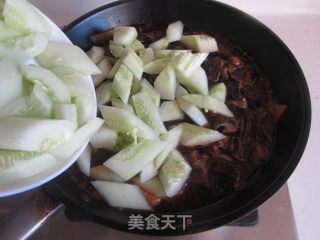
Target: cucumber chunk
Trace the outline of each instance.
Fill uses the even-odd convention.
[[[153,178],[145,182],[139,182],[141,181],[137,178],[134,178],[133,182],[137,185],[142,189],[148,192],[153,194],[158,197],[165,197],[166,195],[166,194],[159,178],[157,177],[153,177]]]
[[[179,107],[176,101],[166,101],[162,103],[159,109],[160,115],[163,122],[179,120],[181,120],[184,118],[184,114]]]
[[[28,105],[27,114],[25,114],[29,117],[40,118],[51,118],[52,114],[52,106],[53,106],[52,102],[46,92],[44,91],[42,86],[38,84],[34,84],[31,94],[28,99]]]
[[[139,40],[135,39],[133,42],[125,46],[127,48],[132,50],[136,52],[139,52],[145,49],[144,46]]]
[[[16,38],[21,36],[22,34],[9,26],[6,24],[1,20],[0,21],[0,41],[2,41],[12,38]]]
[[[119,69],[115,76],[114,80],[112,84],[112,88],[117,94],[120,98],[124,104],[127,104],[130,94],[132,84],[133,80],[133,75],[131,71],[124,65],[122,64],[119,68]]]
[[[96,166],[91,168],[90,171],[90,177],[95,180],[107,181],[116,182],[125,182],[125,180],[115,173],[106,167],[102,165],[100,166]]]
[[[224,103],[225,103],[227,93],[227,89],[225,84],[222,82],[220,83],[219,83],[212,87],[209,92],[209,96],[214,98]]]
[[[146,48],[145,50],[141,50],[140,53],[139,57],[140,57],[143,63],[143,65],[145,65],[153,61],[155,57],[155,54],[152,48]]]
[[[218,51],[218,48],[217,43],[215,39],[207,35],[187,35],[189,36],[184,36],[181,38],[181,42],[189,48],[196,52],[202,53],[206,53]]]
[[[166,37],[169,42],[173,42],[178,41],[181,39],[183,32],[183,27],[184,27],[182,22],[181,21],[177,21],[168,25],[166,32]]]
[[[169,43],[167,39],[166,38],[162,38],[158,40],[149,45],[149,47],[150,47],[155,51],[165,49],[169,46]]]
[[[101,127],[92,137],[90,140],[91,145],[95,148],[104,148],[108,149],[113,150],[116,145],[118,136],[116,131],[112,129],[105,127]]]
[[[14,117],[10,118],[0,119],[0,149],[8,149],[26,151],[46,151],[55,147],[69,140],[73,133],[76,128],[75,124],[69,121],[65,120],[38,119],[24,118],[19,118]]]
[[[130,94],[131,96],[137,93],[141,90],[141,83],[142,81],[135,79],[134,78],[131,88],[131,92]]]
[[[104,52],[105,52],[103,48],[101,47],[96,46],[92,46],[92,48],[88,51],[86,53],[91,60],[96,64],[97,64],[102,60],[104,56]]]
[[[111,54],[116,58],[120,58],[122,55],[125,49],[122,45],[114,43],[114,41],[110,40],[109,43],[109,49]]]
[[[102,73],[99,69],[83,51],[78,46],[72,45],[65,43],[53,42],[49,42],[47,46],[43,52],[39,55],[36,58],[40,65],[46,68],[51,68],[55,66],[60,66],[69,67],[74,69],[82,73],[92,75]]]
[[[146,200],[142,192],[138,186],[133,185],[124,183],[120,183],[101,181],[94,181],[90,183],[97,189],[97,190],[106,201],[113,207],[132,209],[147,210],[151,210],[152,208]]]
[[[92,97],[82,96],[77,96],[72,98],[72,103],[76,105],[77,113],[78,126],[82,126],[92,120],[92,117],[96,115],[96,112],[97,110],[95,106],[95,101],[93,101]]]
[[[155,58],[159,59],[160,58],[171,57],[179,55],[181,53],[191,52],[189,51],[191,50],[160,50],[156,51],[156,53]]]
[[[25,116],[28,110],[28,106],[27,102],[28,98],[26,96],[23,96],[19,97],[7,104],[7,105],[0,108],[0,119],[10,117],[14,117]]]
[[[209,110],[227,117],[233,117],[234,115],[224,103],[216,99],[209,96],[206,96],[194,94],[190,94],[182,96],[183,99],[197,106],[206,109],[204,110]]]
[[[106,106],[100,106],[100,111],[105,121],[105,125],[119,132],[130,135],[136,140],[139,138],[145,139],[154,140],[158,139],[158,137],[154,130],[152,129],[135,115],[124,109]]]
[[[13,59],[9,58],[5,58],[1,60],[0,61],[0,109],[1,109],[13,101],[13,100],[22,95],[23,91],[23,82],[22,77],[19,71],[16,63]]]
[[[28,65],[20,65],[20,69],[24,77],[29,80],[42,86],[42,87],[54,101],[65,103],[70,103],[71,100],[70,93],[65,84],[54,74],[51,71],[44,68],[38,66]]]
[[[194,93],[198,93],[204,95],[208,95],[208,79],[205,70],[201,67],[200,67],[196,69],[192,75],[188,78],[183,77],[183,75],[179,74],[177,74],[177,78],[180,84],[184,85],[188,90],[189,92]]]
[[[107,73],[107,78],[109,79],[113,79],[121,64],[122,64],[122,60],[121,58],[116,61],[116,62],[112,67],[108,74]]]
[[[125,53],[124,54],[121,58],[123,64],[132,72],[135,79],[140,80],[142,76],[143,72],[143,63],[142,61],[134,51],[130,49],[126,49]]]
[[[159,177],[162,184],[168,197],[172,197],[176,195],[183,187],[186,181],[190,174],[191,170],[191,168],[187,162],[184,158],[178,151],[174,149],[165,161],[159,172]]]
[[[128,103],[126,104],[123,103],[120,99],[116,98],[112,98],[111,103],[112,101],[112,106],[114,107],[126,109],[128,111],[134,114],[134,110],[133,106]]]
[[[147,92],[140,92],[132,97],[134,108],[137,116],[148,125],[152,128],[154,129],[157,134],[163,134],[167,132],[167,131],[161,119],[158,108],[152,103],[152,100],[150,96]]]
[[[116,27],[114,28],[113,39],[114,43],[121,45],[127,45],[131,43],[137,38],[138,34],[135,28],[134,27],[124,26],[119,26],[121,27]]]
[[[157,59],[155,60],[150,62],[143,66],[143,70],[145,73],[152,74],[160,74],[162,70],[166,67],[169,62],[170,64],[171,58],[172,57],[166,57],[168,58],[163,58]]]
[[[152,99],[153,104],[157,107],[161,106],[160,105],[160,95],[153,87],[149,82],[148,80],[144,79],[142,79],[141,84],[141,89],[139,90],[147,92],[150,96]]]
[[[75,104],[53,103],[53,115],[55,119],[69,120],[69,121],[73,122],[76,126],[78,125],[77,114],[77,109]]]
[[[0,149],[0,171],[2,171],[4,169],[8,169],[13,167],[21,161],[27,161],[35,157],[37,157],[41,155],[42,154],[38,152],[28,151],[22,151],[12,150]]]
[[[47,46],[48,42],[48,40],[47,36],[43,33],[31,33],[28,35],[24,35],[20,37],[13,38],[7,39],[1,42],[0,43],[0,56],[1,58],[7,56],[9,56],[18,60],[27,60],[29,59],[37,56],[43,52]]]
[[[186,113],[194,122],[200,126],[204,126],[204,125],[208,124],[208,122],[205,116],[199,108],[193,105],[181,97],[189,93],[181,86],[178,86],[176,91],[177,101],[178,104],[182,111]]]
[[[172,64],[176,71],[185,78],[189,78],[201,65],[204,62],[208,55],[208,53],[199,53],[193,54],[189,52],[185,52],[187,53],[181,53],[178,55],[173,57],[172,60]]]
[[[90,175],[91,157],[92,149],[90,145],[89,144],[80,156],[77,161],[77,164],[81,172],[85,174],[85,175],[89,177]]]
[[[100,69],[101,73],[101,74],[94,75],[92,76],[92,80],[93,82],[95,87],[99,86],[107,77],[112,68],[111,64],[107,57],[105,57],[98,63],[97,67]]]
[[[123,179],[128,180],[130,179],[142,170],[149,163],[162,151],[166,144],[160,141],[155,141],[143,140],[136,144],[135,143],[130,145],[106,161],[103,165],[107,167],[122,177]]]
[[[176,83],[176,77],[175,72],[173,68],[169,63],[166,67],[160,74],[156,79],[154,83],[155,90],[160,94],[161,99],[169,100],[173,100],[175,99]]]
[[[106,103],[110,102],[111,98],[115,93],[113,93],[112,84],[111,82],[104,82],[97,88],[96,93],[98,107],[100,105],[106,104]]]
[[[183,130],[180,143],[181,144],[185,146],[206,145],[207,145],[213,142],[219,141],[225,138],[225,136],[217,131],[201,127],[186,123],[185,122],[182,126]]]

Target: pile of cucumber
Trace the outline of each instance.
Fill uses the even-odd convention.
[[[86,54],[79,48],[68,43],[54,41],[53,29],[49,22],[30,4],[24,0],[7,0],[1,2],[0,37],[0,184],[10,183],[34,176],[48,170],[56,169],[61,166],[100,128],[104,120],[95,117],[96,113],[96,101],[90,76],[101,72]]]
[[[205,71],[201,66],[210,52],[219,51],[215,39],[207,35],[193,35],[183,36],[183,24],[180,20],[169,25],[166,32],[166,36],[150,44],[147,48],[137,39],[138,34],[135,28],[130,26],[115,27],[112,31],[113,37],[109,42],[109,49],[113,57],[106,56],[103,47],[93,46],[87,53],[100,69],[102,73],[93,77],[96,88],[99,110],[105,121],[104,125],[91,139],[91,144],[78,162],[80,169],[94,180],[91,183],[110,205],[115,207],[152,210],[152,203],[148,202],[144,196],[151,193],[158,198],[171,197],[179,194],[190,174],[191,168],[187,161],[176,148],[180,144],[185,146],[206,145],[216,141],[222,140],[225,136],[218,132],[204,127],[208,123],[204,112],[212,111],[227,117],[233,117],[232,113],[225,104],[227,90],[223,83],[215,85],[212,89],[208,89],[208,79]],[[106,160],[101,166],[90,166],[92,148],[105,148],[115,153],[111,158]],[[168,49],[170,42],[180,41],[186,46],[186,50],[172,50]],[[143,77],[144,73],[158,75],[152,84]],[[164,121],[181,121],[171,129],[166,129]],[[195,124],[182,122],[186,114]]]

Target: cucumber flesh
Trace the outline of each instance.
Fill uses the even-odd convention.
[[[112,55],[116,58],[120,58],[122,55],[125,49],[123,46],[115,43],[111,40],[109,42],[109,49]]]
[[[194,72],[189,78],[184,78],[183,75],[179,74],[177,74],[177,78],[180,84],[184,85],[188,90],[189,92],[193,93],[197,93],[203,95],[208,95],[208,79],[205,71],[202,67],[198,67]]]
[[[166,57],[168,58],[163,58],[157,59],[155,60],[150,62],[143,66],[143,70],[145,73],[152,74],[160,74],[162,70],[166,67],[169,62],[170,64],[171,58],[172,57]]]
[[[160,95],[149,82],[148,80],[144,79],[142,79],[141,84],[141,91],[144,91],[148,93],[152,99],[153,104],[157,107],[161,106],[160,105]]]
[[[133,27],[125,26],[121,26],[119,27],[115,27],[114,30],[113,39],[114,43],[121,45],[127,45],[131,43],[137,38],[138,34],[135,28]]]
[[[143,140],[136,144],[132,144],[115,155],[102,164],[107,167],[122,177],[123,179],[128,180],[130,179],[142,170],[149,163],[162,151],[165,146],[165,143],[158,141]]]
[[[117,94],[120,98],[124,104],[127,104],[130,94],[132,84],[133,80],[133,75],[131,71],[124,65],[122,64],[119,68],[119,69],[115,76],[114,80],[112,84],[112,88]]]
[[[209,92],[209,96],[214,98],[224,103],[225,103],[227,93],[227,89],[225,84],[222,82],[220,83],[219,83],[212,87]]]
[[[65,103],[70,103],[71,100],[70,93],[64,82],[49,70],[46,69],[38,66],[28,65],[20,65],[20,69],[24,77],[29,80],[42,86],[43,89],[45,89],[49,96],[55,101]]]
[[[45,151],[53,148],[58,145],[62,144],[70,139],[76,127],[74,123],[66,120],[37,119],[25,118],[19,118],[14,117],[10,118],[0,119],[0,149],[8,149],[26,151]]]
[[[203,108],[206,110],[212,111],[215,113],[217,113],[227,117],[233,117],[234,115],[224,103],[216,99],[209,96],[206,96],[194,94],[187,94],[189,95],[184,95],[182,98],[187,101],[201,108]]]
[[[132,97],[134,108],[137,116],[148,125],[155,130],[157,134],[163,134],[167,132],[167,131],[160,116],[158,108],[152,103],[152,100],[150,96],[147,92],[140,92]]]
[[[42,86],[38,84],[34,84],[32,93],[31,94],[28,99],[28,105],[27,114],[25,114],[29,117],[40,118],[51,118],[52,114],[53,104],[51,100],[45,91],[44,91]]]
[[[183,32],[183,23],[181,21],[177,21],[168,25],[166,32],[166,37],[169,42],[173,42],[178,41],[181,39]]]
[[[125,46],[127,48],[132,50],[136,52],[139,52],[145,49],[143,44],[137,39],[136,38],[133,42]]]
[[[158,137],[154,130],[152,129],[135,115],[124,109],[106,106],[100,106],[100,111],[105,121],[105,125],[119,132],[130,135],[136,140],[139,138],[145,139],[154,140],[158,139]]]
[[[106,167],[102,165],[100,166],[96,166],[91,168],[90,171],[90,177],[95,180],[107,181],[116,182],[125,182],[125,180],[115,173]]]
[[[156,53],[155,58],[159,59],[160,58],[171,57],[179,55],[181,53],[191,52],[189,51],[191,50],[160,50],[156,51]]]
[[[82,96],[72,97],[72,103],[76,105],[77,113],[78,126],[82,126],[92,120],[92,117],[96,115],[96,112],[97,110],[95,106],[95,101],[93,101],[92,97]]]
[[[187,53],[181,53],[178,55],[173,57],[172,60],[172,64],[176,71],[185,78],[189,78],[201,65],[204,62],[208,55],[208,53],[199,53],[193,54],[189,52],[185,52]]]
[[[166,38],[162,38],[158,40],[149,45],[149,47],[150,47],[155,51],[165,49],[169,46],[169,43],[167,39]]]
[[[186,146],[207,145],[213,142],[219,141],[225,138],[225,136],[217,131],[201,127],[186,123],[185,122],[182,126],[183,130],[180,143],[185,146]]]
[[[92,76],[92,80],[93,82],[95,87],[99,86],[107,77],[112,68],[111,64],[107,57],[105,57],[98,63],[97,67],[100,69],[101,73],[101,74],[94,75]]]
[[[148,192],[153,194],[158,197],[165,197],[166,195],[166,194],[162,185],[161,182],[158,177],[153,177],[153,178],[145,182],[139,182],[141,181],[137,178],[134,178],[133,182],[137,185],[142,189]]]
[[[112,98],[111,103],[112,101],[112,106],[114,107],[121,108],[125,109],[134,114],[134,110],[133,106],[128,103],[126,104],[123,103],[120,99],[116,98]]]
[[[4,169],[8,169],[13,167],[21,161],[27,161],[32,159],[41,155],[42,154],[38,152],[28,151],[24,151],[10,150],[0,149],[0,171],[2,171]]]
[[[194,122],[200,126],[204,126],[204,125],[208,124],[208,122],[205,116],[200,109],[182,98],[182,96],[183,96],[189,93],[181,86],[178,86],[176,91],[177,101],[178,104],[182,111],[186,113]]]
[[[141,50],[140,53],[139,57],[140,57],[143,63],[143,65],[145,65],[153,61],[155,57],[155,54],[152,48],[146,48],[145,50]]]
[[[94,134],[90,140],[91,145],[95,148],[104,148],[112,150],[115,148],[117,141],[118,136],[117,131],[114,130],[106,127],[102,127]]]
[[[86,53],[91,60],[96,64],[97,64],[102,60],[104,56],[104,52],[105,52],[103,48],[101,47],[96,46],[92,46],[92,48],[88,51]]]
[[[173,68],[169,63],[166,67],[160,74],[156,79],[154,83],[154,87],[156,91],[160,94],[161,99],[169,100],[173,100],[175,99],[176,83],[176,77],[175,72]]]
[[[130,49],[126,49],[126,50],[121,58],[123,64],[132,72],[135,79],[140,80],[142,76],[143,72],[143,63],[142,61],[134,51]]]
[[[91,157],[92,149],[90,145],[89,144],[80,156],[77,161],[77,164],[81,172],[85,174],[85,175],[89,177],[90,175]]]
[[[49,42],[47,46],[43,52],[39,55],[36,58],[40,65],[46,68],[51,68],[57,66],[62,66],[72,68],[82,73],[92,75],[102,73],[99,69],[83,51],[78,46],[72,45],[66,43],[54,42]]]
[[[179,107],[176,101],[166,101],[162,103],[159,109],[160,115],[163,122],[179,120],[181,120],[184,118],[184,114],[180,108]]]
[[[105,104],[109,102],[110,102],[111,98],[113,95],[112,83],[110,82],[104,82],[98,87],[96,91],[97,101],[98,106],[101,105]]]
[[[109,79],[113,79],[118,70],[122,63],[122,59],[120,59],[122,58],[118,59],[114,65],[113,65],[111,69],[107,75],[108,80]]]
[[[118,136],[116,146],[114,150],[117,152],[118,152],[124,149],[130,145],[137,142],[138,141],[131,136],[120,132],[118,132]]]
[[[5,58],[1,60],[0,61],[0,76],[1,74],[0,81],[0,109],[1,109],[6,106],[13,101],[13,100],[22,95],[23,91],[23,82],[22,77],[19,71],[16,63],[13,59],[9,58]]]
[[[5,106],[1,107],[0,112],[0,119],[10,117],[14,117],[25,116],[28,110],[27,97],[25,96],[21,96],[12,101]]]
[[[137,93],[141,90],[141,83],[142,81],[135,79],[134,78],[131,88],[131,93],[129,94],[133,95]]]
[[[54,155],[56,157],[60,160],[65,161],[71,157],[75,152],[93,136],[95,132],[97,132],[104,122],[102,119],[98,118],[94,118],[89,122],[75,131],[70,140],[60,146],[57,147],[51,150],[50,149],[50,154]]]
[[[75,104],[53,103],[53,115],[55,119],[69,120],[69,121],[73,122],[76,126],[78,125],[77,114],[77,109]]]
[[[218,47],[217,43],[215,39],[207,35],[186,35],[188,36],[184,36],[181,38],[181,42],[189,48],[196,52],[203,53],[215,52],[218,51]]]
[[[94,181],[90,183],[97,189],[97,190],[106,201],[113,207],[123,208],[128,209],[151,210],[151,207],[144,197],[142,192],[138,186],[133,185],[124,183],[120,183],[101,181]]]
[[[12,38],[20,37],[22,34],[14,29],[10,27],[1,20],[0,21],[0,41],[2,41]]]
[[[163,164],[159,172],[159,177],[162,184],[168,197],[172,197],[176,195],[183,187],[185,183],[191,172],[191,168],[187,162],[181,154],[176,150],[172,150],[171,154],[168,157]]]

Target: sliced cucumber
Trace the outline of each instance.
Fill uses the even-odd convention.
[[[160,94],[161,99],[170,100],[174,100],[175,98],[175,93],[177,84],[176,83],[176,77],[175,72],[173,68],[169,63],[166,67],[160,74],[156,79],[154,83],[155,90]]]
[[[170,64],[171,58],[172,57],[169,57],[165,58],[157,59],[155,60],[150,62],[143,66],[143,71],[149,74],[160,74],[162,70],[166,67],[169,62]]]
[[[140,173],[139,178],[141,182],[145,182],[149,180],[158,174],[158,171],[161,166],[172,150],[176,148],[178,146],[182,132],[182,128],[181,126],[177,126],[169,131],[165,134],[160,137],[162,141],[164,141],[166,144],[165,148],[164,148],[158,156],[143,169]]]
[[[122,55],[125,49],[122,45],[114,43],[111,39],[109,42],[109,49],[112,55],[116,58],[120,58]]]
[[[9,56],[16,59],[21,60],[26,60],[37,56],[43,52],[47,46],[48,42],[48,40],[47,36],[43,33],[31,33],[28,35],[24,35],[20,37],[13,38],[7,39],[1,42],[0,43],[0,57],[2,58],[6,56]]]
[[[108,103],[111,99],[113,95],[112,84],[111,82],[104,82],[98,87],[96,91],[97,101],[98,106],[101,105]]]
[[[1,109],[18,97],[22,95],[23,91],[23,82],[22,77],[18,69],[17,64],[13,59],[9,58],[5,58],[1,60],[0,61],[0,109]]]
[[[124,149],[130,145],[137,142],[138,141],[131,136],[124,133],[118,132],[118,137],[115,149],[116,152],[118,152]]]
[[[134,78],[131,88],[131,93],[129,94],[133,95],[137,93],[141,90],[141,83],[142,81],[135,79]]]
[[[204,95],[208,95],[208,79],[205,71],[202,67],[198,67],[194,72],[189,78],[184,78],[183,75],[179,74],[177,74],[177,78],[180,84],[184,85],[188,90],[189,92],[194,93],[198,93]]]
[[[80,156],[77,161],[77,164],[81,172],[85,174],[85,175],[89,177],[90,175],[91,157],[92,149],[90,145],[89,144]]]
[[[126,49],[127,48],[134,50],[132,51],[139,52],[145,49],[144,46],[139,40],[135,39],[133,42],[128,45],[126,45]]]
[[[181,38],[181,42],[189,48],[193,50],[194,51],[202,53],[206,53],[218,51],[218,48],[217,43],[215,39],[207,35],[187,35],[189,36],[184,36]]]
[[[105,120],[105,124],[109,127],[118,131],[119,132],[130,135],[135,139],[140,138],[154,140],[158,139],[158,137],[154,130],[152,129],[141,120],[133,114],[126,110],[118,108],[106,106],[100,106],[100,111],[102,115]]]
[[[25,116],[28,110],[27,98],[26,96],[23,96],[19,97],[7,104],[7,105],[0,108],[0,119],[4,118],[11,117]]]
[[[90,171],[90,177],[95,180],[107,181],[116,182],[125,182],[125,180],[115,173],[106,167],[102,165],[100,166],[96,166],[91,168]]]
[[[69,121],[73,122],[76,126],[78,125],[77,114],[77,109],[75,104],[53,103],[53,115],[55,119],[69,120]]]
[[[72,103],[76,105],[77,110],[77,114],[78,126],[82,126],[92,120],[92,116],[95,116],[96,114],[97,109],[96,108],[95,101],[93,101],[92,97],[82,96],[77,96],[72,98]]]
[[[225,103],[227,93],[227,89],[225,84],[222,82],[220,83],[219,83],[212,87],[209,92],[209,96],[214,98],[224,103]]]
[[[102,60],[104,56],[104,52],[105,52],[103,48],[101,47],[96,46],[92,46],[92,48],[88,51],[86,53],[91,60],[96,64],[97,64]]]
[[[98,118],[94,118],[88,123],[76,130],[73,135],[71,139],[60,146],[51,150],[50,149],[50,154],[54,155],[55,156],[60,160],[64,161],[68,159],[84,144],[93,136],[95,132],[97,132],[99,128],[103,125],[104,121],[102,119]]]
[[[24,77],[29,80],[42,86],[43,89],[47,92],[49,96],[53,98],[54,101],[65,103],[70,103],[71,100],[70,93],[65,84],[54,74],[50,71],[44,68],[38,66],[28,65],[20,65],[20,69]]]
[[[19,118],[14,117],[10,118],[0,119],[0,149],[8,149],[26,151],[45,151],[65,142],[70,139],[76,127],[72,122],[65,120],[34,119],[28,118]]]
[[[122,183],[109,182],[103,181],[95,181],[91,183],[108,203],[113,207],[132,209],[147,210],[151,210],[152,208],[146,200],[142,192],[139,187],[134,185]]]
[[[112,98],[111,103],[112,101],[112,106],[114,107],[121,108],[125,109],[134,114],[134,110],[133,106],[128,103],[126,104],[123,103],[120,99],[116,98]]]
[[[28,103],[27,115],[28,117],[41,118],[51,118],[52,114],[52,102],[47,94],[41,85],[37,84],[34,84],[32,93],[31,94],[28,99]]]
[[[152,103],[152,99],[148,93],[143,91],[133,96],[132,97],[134,108],[136,113],[138,117],[142,120],[148,125],[155,130],[157,134],[163,134],[167,132],[167,131],[161,119],[158,108]]]
[[[130,94],[132,84],[133,80],[133,75],[131,71],[124,65],[122,64],[119,68],[119,69],[115,76],[114,80],[112,84],[112,88],[117,94],[120,98],[124,104],[127,104]]]
[[[169,46],[169,40],[168,42],[167,38],[163,37],[165,38],[162,38],[156,41],[149,45],[149,47],[150,47],[155,51],[165,49]]]
[[[177,21],[168,25],[166,32],[166,37],[169,42],[173,42],[178,41],[181,39],[183,32],[183,23],[181,21]]]
[[[40,32],[45,33],[49,38],[51,35],[52,29],[50,25],[47,21],[30,3],[25,0],[6,0],[4,6],[2,14],[4,18],[5,23],[18,31],[24,33],[22,34],[27,34],[35,32]]]
[[[0,41],[2,41],[12,38],[16,38],[21,36],[22,34],[14,29],[10,27],[1,20],[0,21]]]
[[[141,89],[139,90],[147,92],[151,97],[152,99],[153,104],[157,107],[161,106],[160,105],[160,95],[153,87],[149,82],[148,80],[144,79],[142,79],[141,84]]]
[[[134,51],[130,49],[126,49],[125,53],[124,54],[121,58],[122,59],[122,63],[127,66],[130,71],[132,72],[135,79],[140,80],[142,76],[143,72],[143,63],[142,61]]]
[[[131,43],[135,40],[138,35],[138,34],[135,28],[133,27],[125,26],[121,26],[119,27],[115,27],[114,30],[113,39],[114,43],[122,45],[127,45]]]
[[[189,52],[185,52],[187,53],[181,53],[178,55],[173,57],[172,60],[172,64],[176,71],[185,78],[189,78],[201,65],[204,62],[208,55],[208,53],[199,53],[193,54]]]
[[[101,73],[102,74],[93,75],[92,78],[93,82],[95,87],[99,86],[107,77],[110,72],[112,68],[111,64],[107,57],[105,57],[98,63],[97,67],[100,69]]]
[[[118,134],[117,136],[117,131],[114,130],[106,127],[101,127],[92,137],[90,140],[91,145],[95,148],[104,148],[112,150],[115,148],[117,142]]]
[[[155,57],[155,56],[154,52],[152,48],[146,48],[145,50],[141,50],[139,55],[143,63],[143,65],[145,65],[153,61]]]
[[[156,58],[160,58],[171,57],[179,55],[181,53],[191,52],[189,51],[191,50],[160,50],[156,51],[155,59]]]
[[[209,110],[227,117],[233,117],[234,115],[224,103],[212,97],[208,96],[199,95],[195,94],[187,94],[189,95],[184,95],[182,98],[187,101],[201,108],[204,108],[205,110]]]
[[[191,168],[187,162],[182,155],[178,151],[174,149],[165,161],[159,172],[159,177],[162,184],[168,197],[172,197],[176,195],[183,187],[185,183],[191,172]]]
[[[160,141],[155,141],[143,140],[136,144],[132,144],[115,155],[108,160],[102,165],[104,165],[122,177],[123,179],[128,180],[130,179],[142,170],[149,163],[162,151],[166,144]]]
[[[0,171],[2,171],[4,169],[8,169],[13,167],[21,161],[27,161],[33,158],[40,156],[42,154],[39,152],[28,151],[24,151],[10,150],[0,149]]]
[[[165,197],[166,195],[166,194],[162,185],[158,177],[153,177],[153,178],[145,182],[139,182],[141,181],[137,178],[136,178],[133,180],[135,184],[139,186],[142,189],[148,192],[153,194],[158,197]]]
[[[114,65],[112,67],[110,71],[107,75],[108,80],[109,79],[113,79],[120,66],[122,63],[122,59],[120,59],[122,58],[118,59]]]
[[[176,92],[177,102],[182,111],[186,113],[195,123],[201,126],[208,124],[208,122],[205,116],[200,109],[182,98],[182,96],[183,96],[189,93],[181,86],[178,86]]]
[[[163,122],[170,121],[181,120],[184,118],[184,114],[180,108],[179,107],[176,101],[166,101],[162,103],[159,109],[160,115]]]
[[[82,73],[92,75],[102,73],[99,69],[83,51],[78,46],[72,45],[66,43],[54,42],[49,42],[47,46],[43,52],[36,58],[40,65],[47,68],[51,68],[56,66],[60,66],[69,67],[74,69]]]
[[[209,143],[215,142],[221,140],[225,138],[225,136],[217,131],[186,123],[184,123],[183,125],[182,123],[183,130],[180,143],[185,146],[206,145],[211,144]]]

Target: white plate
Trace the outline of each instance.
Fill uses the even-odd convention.
[[[58,164],[47,170],[41,173],[29,178],[18,180],[14,182],[4,184],[0,184],[0,197],[4,197],[16,194],[33,189],[51,180],[57,176],[62,173],[74,163],[85,149],[89,141],[89,139],[82,147],[75,152],[69,160],[63,162],[59,162]],[[45,18],[52,27],[53,31],[52,32],[52,36],[49,41],[52,41],[68,43],[72,44],[68,38],[61,30],[61,29],[42,13],[37,9]],[[95,89],[92,81],[91,76],[88,75],[89,80],[90,79],[92,95],[94,101],[96,106],[96,100]],[[96,116],[96,112],[92,117],[94,118]]]

